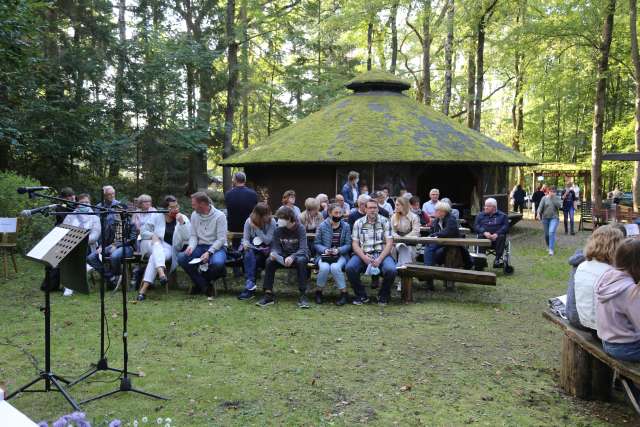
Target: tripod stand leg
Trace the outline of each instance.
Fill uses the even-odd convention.
[[[6,401],[10,399],[16,395],[25,391],[30,387],[41,380],[43,380],[43,376],[40,376],[35,379],[27,384],[21,387],[6,397]]]
[[[68,384],[68,387],[71,387],[80,382],[81,382],[86,379],[98,372],[98,368],[94,368],[92,369],[78,378],[72,382]]]
[[[60,376],[54,374],[50,374],[51,377],[54,378],[59,381],[65,383],[63,384],[69,385],[70,383],[70,381]]]
[[[80,404],[84,405],[84,404],[103,398],[110,396],[117,393],[121,392],[123,390],[117,389],[112,391],[104,393],[100,395],[81,401]]]
[[[63,386],[59,383],[58,379],[55,375],[51,375],[50,379],[54,386],[61,392],[64,397],[75,410],[78,411],[81,409],[79,405],[75,401],[67,392]]]
[[[163,400],[168,400],[170,399],[159,395],[158,395],[140,390],[139,390],[135,388],[131,388],[129,391],[135,392],[152,398]]]

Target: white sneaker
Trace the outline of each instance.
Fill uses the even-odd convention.
[[[65,287],[64,289],[63,296],[66,297],[72,296],[74,292],[70,289]]]
[[[551,248],[548,253],[550,255],[548,256],[553,256],[554,254],[554,252]]]

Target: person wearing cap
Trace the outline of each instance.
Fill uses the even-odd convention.
[[[254,207],[252,212],[245,222],[242,241],[243,259],[245,278],[245,288],[242,293],[237,298],[241,300],[248,300],[253,298],[256,290],[256,273],[258,268],[264,268],[266,260],[270,252],[270,248],[277,225],[275,220],[272,216],[270,208],[268,204],[261,202]]]

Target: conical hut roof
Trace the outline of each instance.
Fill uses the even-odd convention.
[[[536,163],[518,152],[474,130],[470,129],[430,107],[419,103],[401,92],[411,87],[408,82],[386,72],[367,72],[355,78],[345,85],[355,93],[336,101],[285,128],[279,130],[264,140],[223,160],[221,164],[231,166],[237,165],[291,163],[350,163],[354,162],[391,163],[401,162],[498,164],[516,166]]]

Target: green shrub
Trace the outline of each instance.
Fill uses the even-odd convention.
[[[29,209],[44,205],[51,204],[51,202],[38,198],[31,199],[25,194],[17,194],[17,187],[36,186],[40,186],[39,182],[33,178],[21,176],[13,172],[0,172],[0,217],[18,217],[20,212],[25,209]],[[20,252],[24,252],[30,248],[48,232],[52,227],[54,222],[52,218],[37,215],[29,218],[19,218],[18,235],[18,248]]]

